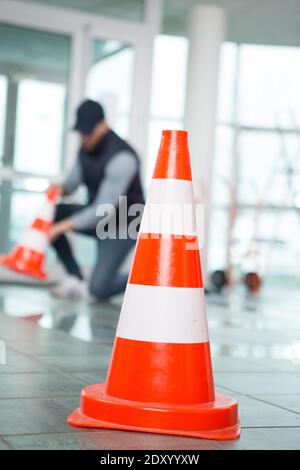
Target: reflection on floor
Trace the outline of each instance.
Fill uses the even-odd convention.
[[[0,339],[5,341],[7,352],[6,365],[0,365],[0,448],[101,449],[257,449],[300,449],[300,294],[295,290],[267,290],[256,298],[251,298],[238,291],[226,297],[208,296],[208,317],[216,387],[235,396],[239,402],[242,424],[242,436],[238,442],[212,442],[186,438],[126,432],[76,429],[68,427],[65,423],[66,416],[77,404],[81,388],[86,384],[104,381],[119,314],[121,299],[113,304],[104,303],[91,305],[83,303],[64,301],[51,298],[46,288],[6,286],[0,286],[0,335]]]

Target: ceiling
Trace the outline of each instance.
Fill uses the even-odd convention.
[[[227,40],[237,42],[283,45],[300,46],[300,0],[165,0],[163,24],[163,32],[168,34],[185,35],[187,31],[187,20],[189,8],[194,4],[212,4],[221,6],[226,9],[228,17]],[[73,9],[135,21],[139,21],[143,18],[144,0],[19,0],[25,2],[30,1],[36,3],[41,3]]]
[[[47,70],[47,77],[51,76],[63,81],[67,80],[69,67],[70,47],[70,40],[68,36],[50,33],[46,32],[8,25],[0,24],[0,73],[10,74],[16,76],[34,69],[38,73],[43,76],[43,71]],[[93,62],[97,62],[127,47],[127,45],[113,40],[95,40],[92,45],[92,58]]]
[[[189,8],[195,4],[208,4],[221,6],[226,10],[228,19],[227,32],[227,40],[237,42],[281,45],[300,46],[300,0],[165,0],[166,4],[165,8],[164,29],[168,32],[173,34],[180,32],[186,35],[187,25],[187,15]]]
[[[48,4],[52,6],[56,6],[92,13],[96,13],[96,14],[135,21],[141,21],[143,16],[144,4],[144,0],[21,0],[19,1],[43,4]]]
[[[69,63],[70,43],[70,39],[65,36],[13,26],[0,24],[0,72],[16,75],[28,67],[57,72],[62,79],[67,77]]]

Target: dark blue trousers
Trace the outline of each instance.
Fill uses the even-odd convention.
[[[125,290],[128,274],[119,274],[120,267],[126,257],[135,244],[135,240],[129,239],[113,239],[99,240],[96,235],[96,229],[92,230],[79,230],[75,232],[93,237],[97,246],[97,256],[90,280],[89,285],[89,289],[92,295],[99,299],[106,299]],[[62,235],[52,243],[59,259],[62,263],[68,273],[81,279],[83,278],[80,268],[76,260],[70,243],[66,235]],[[84,205],[74,204],[59,204],[56,211],[55,222],[58,222],[73,215],[84,208]]]

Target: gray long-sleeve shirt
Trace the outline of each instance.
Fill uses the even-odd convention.
[[[137,162],[130,152],[126,151],[122,151],[117,153],[107,164],[105,168],[104,178],[99,185],[97,193],[93,203],[84,208],[75,215],[71,217],[75,229],[80,230],[86,230],[95,228],[99,220],[96,214],[97,208],[100,204],[110,204],[114,206],[118,205],[119,196],[126,194],[128,188],[137,170]],[[77,160],[63,184],[64,195],[70,195],[83,181],[81,167],[79,160]]]

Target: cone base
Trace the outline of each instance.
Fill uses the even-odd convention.
[[[237,439],[240,435],[240,426],[238,416],[237,402],[228,396],[217,394],[214,402],[202,404],[178,405],[144,403],[119,399],[105,394],[105,384],[98,384],[86,387],[82,392],[80,407],[73,412],[68,418],[68,424],[73,426],[112,429],[174,435],[217,440],[228,440]]]
[[[21,263],[16,263],[14,259],[13,259],[9,256],[4,257],[0,258],[0,264],[20,274],[21,274],[35,278],[39,280],[43,281],[47,279],[47,274],[43,271],[39,269],[35,269],[29,268]]]

